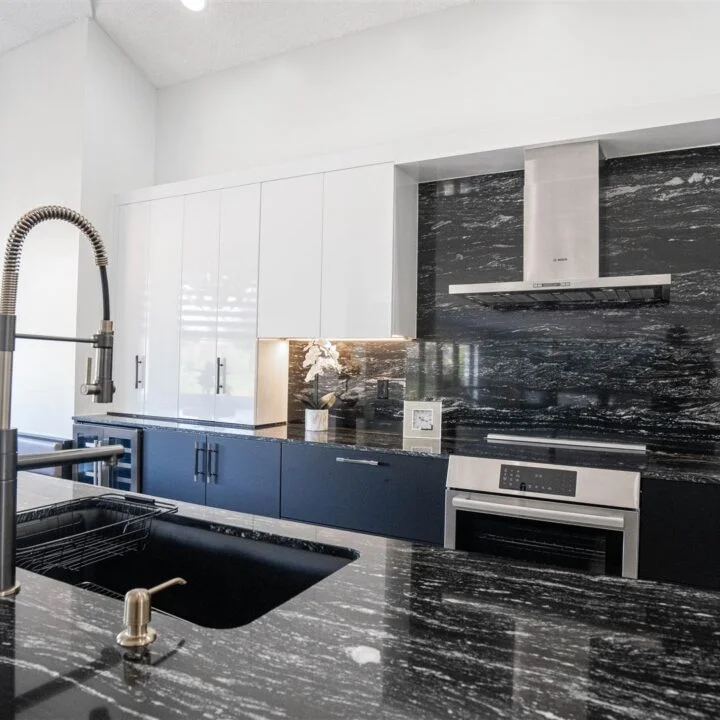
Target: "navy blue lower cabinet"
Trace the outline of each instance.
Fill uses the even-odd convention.
[[[445,480],[447,469],[447,459],[350,450],[284,442],[282,454],[281,493],[281,517],[296,520],[393,537],[442,544],[443,538]]]
[[[639,574],[641,579],[675,582],[710,589],[720,589],[720,485],[711,483],[697,483],[642,477],[641,484]]]
[[[208,457],[206,495],[205,501],[208,506],[278,518],[280,511],[280,468],[281,446],[280,442],[269,442],[207,435]]]
[[[281,446],[279,442],[266,442],[246,439],[160,429],[146,429],[144,433],[143,472],[143,492],[160,497],[231,510],[279,518],[280,504],[280,466]]]
[[[444,458],[398,456],[392,455],[385,481],[386,485],[385,500],[387,504],[387,531],[383,534],[442,545],[444,541],[445,496],[448,461]]]
[[[205,482],[202,452],[196,453],[196,444],[203,443],[206,435],[161,429],[146,429],[143,434],[144,438],[143,453],[143,492],[148,494],[170,499],[199,504],[205,504]],[[196,457],[198,461],[196,468]]]

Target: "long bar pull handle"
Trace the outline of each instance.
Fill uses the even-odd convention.
[[[194,469],[194,482],[199,482],[201,477],[206,475],[206,443],[195,442]],[[202,453],[202,461],[199,459]]]
[[[111,483],[111,476],[110,461],[117,463],[117,456],[114,456],[106,461],[98,461],[99,483],[100,487],[110,487]],[[102,439],[98,443],[98,447],[109,446],[109,441]]]
[[[93,361],[92,357],[88,357],[86,364],[86,384],[88,385],[92,384],[93,380]]]
[[[219,445],[215,443],[208,445],[208,483],[217,483],[219,462]]]
[[[371,460],[365,460],[349,458],[340,457],[336,457],[336,462],[341,463],[354,464],[370,466],[378,466],[381,464],[379,461]]]
[[[93,463],[93,484],[96,486],[102,486],[102,464],[99,459],[95,459]],[[102,440],[99,438],[93,441],[93,447],[98,448],[102,446]]]
[[[225,359],[217,356],[216,361],[216,394],[220,394],[224,392],[225,388],[224,375],[225,363]]]
[[[646,444],[631,444],[610,442],[573,440],[560,438],[549,438],[529,436],[518,436],[498,434],[488,434],[485,439],[490,443],[521,445],[527,445],[543,447],[570,448],[585,451],[595,451],[599,450],[645,454],[647,450]]]
[[[566,524],[622,530],[625,524],[624,516],[613,513],[599,515],[570,511],[566,511],[528,506],[519,506],[458,497],[454,497],[451,502],[454,508],[503,516],[541,520]]]
[[[136,355],[135,358],[135,389],[142,389],[144,382],[144,356]]]

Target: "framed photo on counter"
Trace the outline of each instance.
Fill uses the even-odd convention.
[[[442,402],[404,401],[404,410],[403,436],[411,438],[440,439],[442,426]]]

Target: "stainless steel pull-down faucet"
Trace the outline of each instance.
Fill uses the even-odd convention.
[[[93,396],[94,402],[107,403],[112,401],[114,390],[112,376],[113,325],[111,320],[107,271],[108,260],[104,244],[98,232],[84,216],[68,208],[57,206],[43,206],[28,212],[13,227],[8,238],[5,252],[0,293],[0,597],[12,596],[20,590],[15,578],[16,544],[17,468],[32,468],[47,467],[66,463],[75,464],[91,460],[114,459],[123,454],[124,448],[120,446],[61,451],[28,457],[27,462],[17,456],[17,430],[10,425],[13,358],[16,338],[90,343],[96,348],[97,374],[94,382],[83,385],[81,392]],[[74,338],[17,334],[15,330],[16,320],[16,300],[22,247],[27,236],[36,225],[47,220],[63,220],[79,228],[91,242],[101,279],[103,302],[103,316],[100,331],[91,338]]]

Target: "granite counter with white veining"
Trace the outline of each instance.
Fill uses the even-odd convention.
[[[190,433],[207,433],[268,441],[303,442],[375,452],[405,453],[446,457],[453,454],[554,464],[631,470],[640,472],[646,477],[688,482],[720,484],[720,454],[693,454],[680,450],[676,452],[649,446],[647,454],[550,448],[490,443],[485,437],[496,429],[460,425],[450,428],[440,443],[433,445],[433,441],[402,438],[402,423],[388,424],[383,430],[359,428],[332,427],[325,433],[307,433],[301,423],[256,429],[212,423],[200,424],[184,421],[159,419],[117,414],[99,414],[76,417],[79,422],[119,425],[126,427],[170,429]]]
[[[21,570],[22,591],[16,599],[0,601],[0,717],[37,719],[202,718],[294,719],[371,718],[418,720],[440,718],[638,719],[713,718],[720,716],[720,594],[661,584],[595,577],[489,560],[444,549],[182,504],[180,514],[277,535],[355,549],[360,558],[251,624],[231,630],[212,630],[159,614],[152,618],[160,637],[144,659],[127,656],[113,641],[121,625],[122,603]],[[20,509],[96,493],[90,486],[23,473],[19,485]]]

